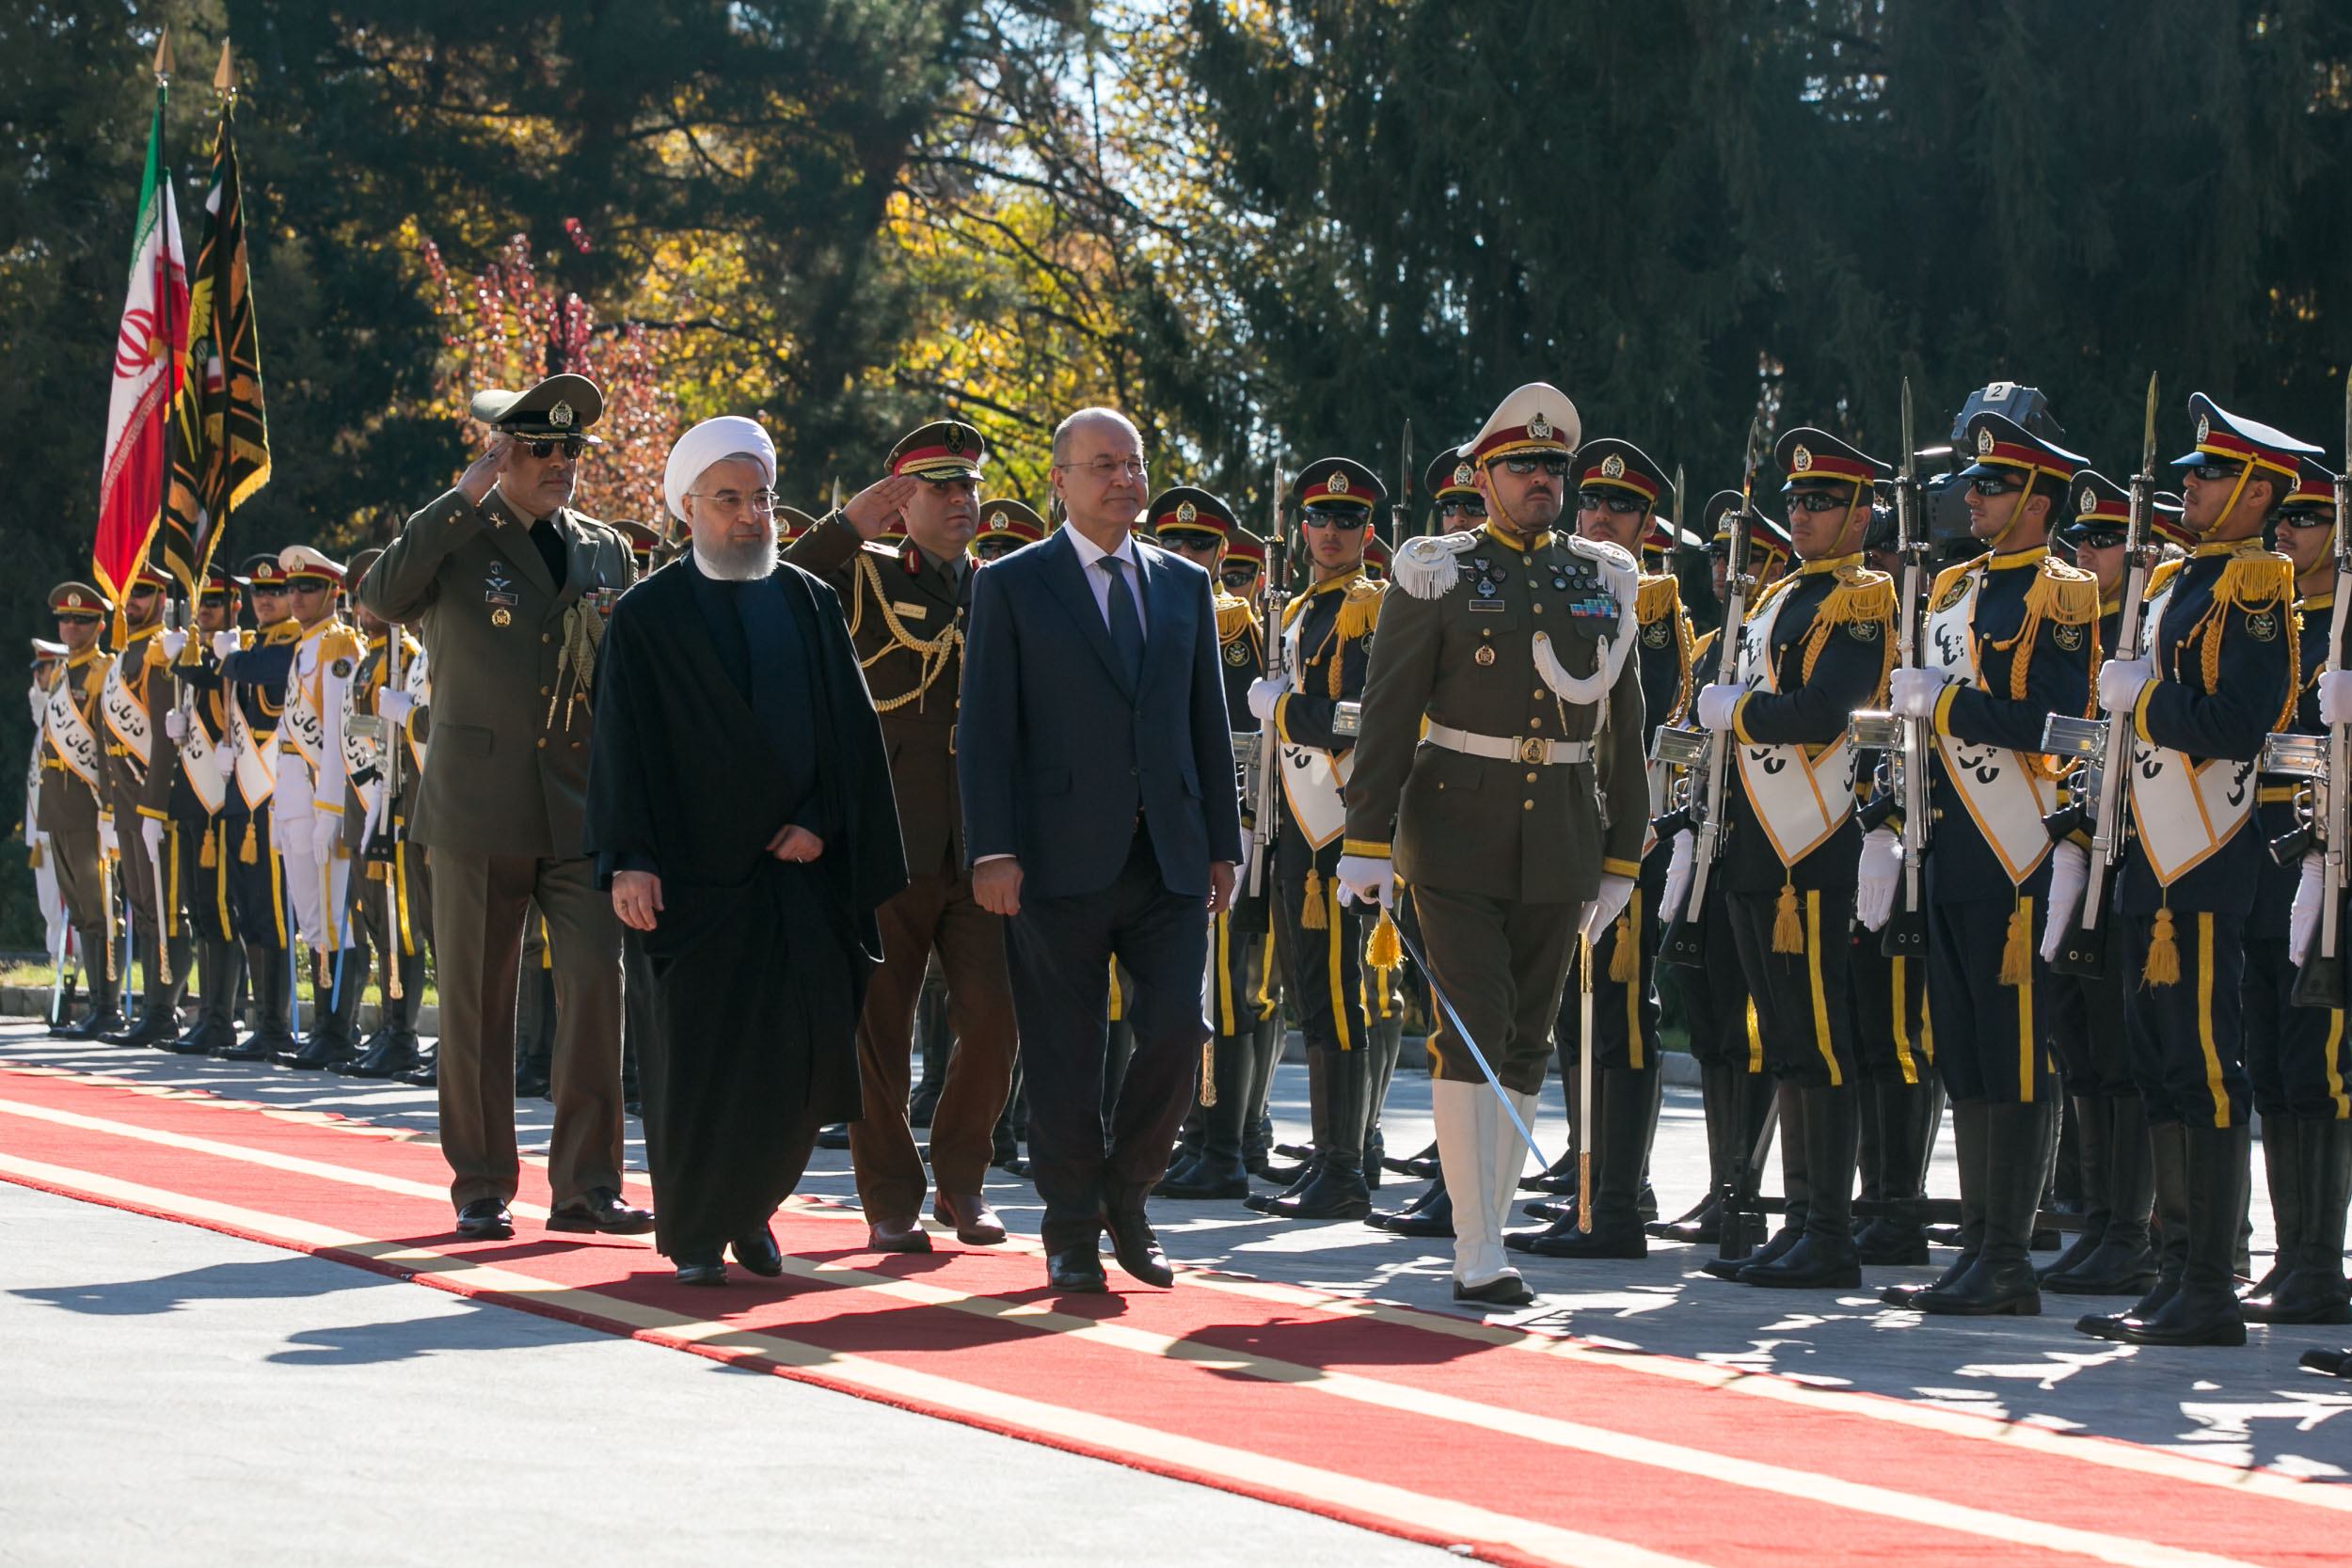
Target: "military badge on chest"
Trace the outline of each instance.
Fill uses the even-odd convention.
[[[1236,667],[1247,665],[1250,661],[1251,652],[1246,638],[1236,637],[1226,643],[1223,653],[1224,662]]]
[[[510,626],[513,619],[513,610],[519,606],[519,595],[515,592],[516,584],[506,574],[503,562],[493,560],[485,576],[485,602],[491,607],[489,619],[494,626],[503,627]]]
[[[1566,595],[1565,610],[1577,629],[1598,638],[1616,623],[1621,611],[1619,604],[1603,580],[1597,566],[1581,557],[1572,557],[1552,564],[1549,584],[1554,594]]]
[[[1506,609],[1502,596],[1502,574],[1487,557],[1475,557],[1470,562],[1470,597],[1469,609],[1473,611],[1501,613]]]

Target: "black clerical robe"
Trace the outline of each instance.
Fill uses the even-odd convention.
[[[660,1026],[645,1066],[647,1127],[660,1250],[674,1257],[718,1246],[758,1227],[802,1176],[818,1127],[861,1116],[854,1032],[866,979],[881,955],[873,911],[906,884],[899,833],[882,732],[830,585],[788,564],[755,583],[720,582],[702,575],[690,552],[625,594],[612,612],[599,653],[583,847],[608,879],[618,868],[659,875],[664,907],[643,942],[654,978]],[[809,864],[779,863],[765,847],[780,829],[795,822],[820,835],[825,849]]]

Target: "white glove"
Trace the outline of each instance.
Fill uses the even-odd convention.
[[[1673,840],[1668,868],[1658,914],[1661,925],[1671,925],[1679,915],[1692,879],[1695,847],[1694,834],[1690,829],[1678,830]]]
[[[401,725],[419,704],[410,692],[379,685],[375,690],[377,715],[389,725]]]
[[[1384,911],[1393,908],[1393,882],[1391,862],[1382,858],[1343,854],[1333,873],[1342,885],[1340,895],[1343,902],[1376,903]]]
[[[1858,868],[1856,917],[1869,931],[1881,931],[1890,918],[1896,890],[1901,876],[1903,860],[1900,840],[1891,827],[1881,826],[1868,832],[1864,839]],[[1898,671],[1899,675],[1911,672]]]
[[[311,847],[314,863],[322,866],[331,866],[334,857],[333,851],[341,836],[342,819],[340,816],[320,811],[314,813],[311,828]]]
[[[37,683],[27,692],[33,727],[39,731],[43,725],[47,705],[47,695]]]
[[[2317,687],[2320,721],[2331,726],[2352,721],[2352,670],[2325,672],[2317,677]]]
[[[167,711],[164,717],[163,726],[167,736],[175,742],[183,741],[186,731],[186,716],[175,707]]]
[[[2291,910],[2290,926],[2290,960],[2298,965],[2303,962],[2317,928],[2323,902],[2324,885],[2324,859],[2318,851],[2307,851],[2302,860],[2299,880]]]
[[[1749,689],[1737,683],[1718,683],[1706,686],[1699,693],[1696,704],[1696,714],[1700,726],[1711,730],[1724,730],[1731,726],[1734,708]]]
[[[1944,687],[1951,679],[1948,672],[1941,668],[1898,668],[1890,674],[1890,706],[1897,714],[1915,719],[1925,719],[1931,717]]]
[[[2127,660],[2108,660],[2101,668],[2098,678],[2099,698],[2102,708],[2110,714],[2125,714],[2131,710],[2144,688],[2153,678],[2153,664],[2148,658]]]
[[[1605,873],[1600,879],[1594,899],[1583,905],[1579,923],[1580,932],[1587,942],[1597,942],[1601,932],[1608,928],[1626,909],[1635,886],[1633,879],[1617,874]]]
[[[163,821],[155,817],[141,816],[139,822],[139,832],[146,848],[151,863],[161,863],[165,826]]]
[[[2054,960],[2082,902],[2089,879],[2089,853],[2083,847],[2071,841],[2062,841],[2054,846],[2047,913],[2040,951],[2045,963]]]
[[[1270,721],[1273,717],[1280,697],[1290,690],[1290,684],[1287,676],[1263,677],[1252,683],[1248,693],[1248,705],[1253,716],[1262,721]]]
[[[99,818],[99,837],[102,855],[110,858],[119,858],[119,844],[112,814],[107,812],[101,812]]]
[[[238,633],[233,630],[225,630],[215,634],[212,640],[212,648],[215,657],[223,659],[239,651],[241,644]]]
[[[168,659],[177,659],[188,641],[188,634],[184,629],[174,628],[159,633],[158,641],[163,652]]]

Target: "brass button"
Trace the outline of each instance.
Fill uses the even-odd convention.
[[[1532,799],[1523,801],[1523,810],[1532,810],[1535,804]]]
[[[1542,721],[1540,715],[1531,717],[1529,723],[1531,728],[1540,728]]]
[[[537,739],[536,746],[541,749],[545,748],[548,742],[544,736]]]
[[[1540,603],[1531,605],[1531,612],[1539,615],[1543,612],[1544,608]]]
[[[551,694],[550,688],[544,686],[539,690],[540,696],[548,696]]]
[[[551,640],[551,635],[543,633],[541,640],[543,644],[550,643]]]
[[[1537,689],[1531,692],[1531,697],[1539,701],[1544,698],[1545,692],[1541,689]],[[546,694],[543,689],[543,695]]]
[[[1525,775],[1526,782],[1533,783],[1537,782],[1538,775],[1534,772],[1531,771]]]
[[[576,740],[570,743],[570,749],[580,749],[582,743],[580,741]]]
[[[1481,633],[1482,637],[1491,637],[1491,628],[1482,628]]]

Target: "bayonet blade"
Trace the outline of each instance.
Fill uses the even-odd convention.
[[[1688,531],[1685,522],[1688,513],[1688,493],[1685,483],[1684,467],[1678,461],[1675,473],[1675,525],[1677,537],[1673,541],[1676,548],[1681,547],[1683,541],[1680,535],[1689,531],[1695,536],[1695,531]]]
[[[1759,445],[1761,438],[1761,418],[1759,413],[1752,419],[1743,463],[1742,511],[1751,510],[1754,481],[1759,463]]]
[[[1902,446],[1900,478],[1906,484],[1915,480],[1915,444],[1914,431],[1914,408],[1911,384],[1907,375],[1902,379],[1900,409],[1901,439]]]
[[[2153,478],[2155,463],[2156,440],[2156,428],[2159,390],[2158,372],[2152,371],[2146,399],[2143,442],[2143,454],[2140,474]]]

